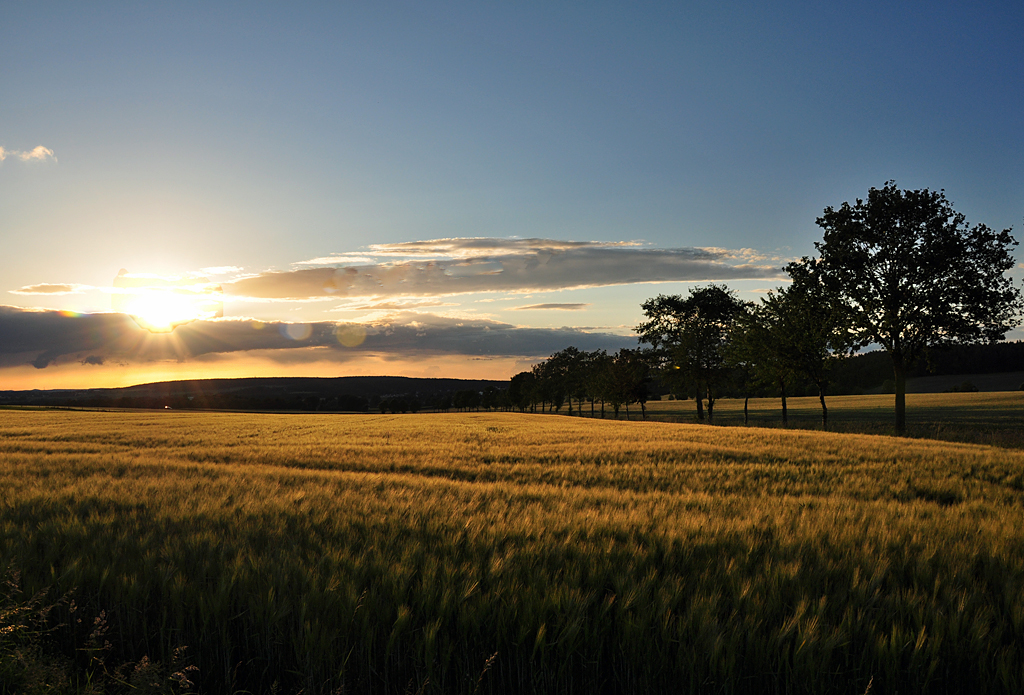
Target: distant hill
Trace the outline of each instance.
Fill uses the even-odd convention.
[[[350,376],[329,378],[282,377],[192,380],[161,382],[116,388],[65,390],[0,391],[0,405],[36,405],[41,406],[170,408],[265,410],[325,410],[364,411],[377,405],[381,399],[399,398],[412,399],[422,408],[444,407],[445,401],[461,391],[483,392],[489,388],[506,388],[507,382],[488,380],[436,379],[384,376]]]

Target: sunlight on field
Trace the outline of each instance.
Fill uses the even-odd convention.
[[[592,420],[540,415],[492,414],[370,416],[6,411],[0,424],[0,558],[21,568],[26,591],[75,589],[78,603],[111,616],[120,659],[161,658],[187,644],[209,690],[243,687],[262,693],[276,680],[288,691],[403,692],[410,683],[426,692],[702,692],[712,683],[723,692],[863,692],[872,677],[876,692],[1015,691],[1024,686],[1024,451],[863,435]]]

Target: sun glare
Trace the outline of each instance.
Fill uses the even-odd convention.
[[[153,332],[171,332],[178,326],[197,320],[223,316],[223,308],[220,285],[211,284],[206,278],[184,277],[167,278],[143,274],[133,275],[122,269],[114,281],[115,292],[112,296],[112,307],[116,311],[130,315],[139,326]]]
[[[165,291],[151,291],[136,296],[125,306],[125,312],[131,315],[141,327],[154,332],[171,332],[175,327],[203,317],[203,312],[193,303],[189,297]]]

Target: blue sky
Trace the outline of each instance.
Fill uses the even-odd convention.
[[[0,15],[0,227],[0,277],[8,316],[33,308],[89,313],[111,311],[114,279],[122,268],[142,277],[205,279],[225,289],[222,321],[308,324],[311,335],[335,321],[361,324],[372,335],[415,325],[410,344],[368,342],[356,352],[297,340],[292,348],[246,342],[217,353],[104,351],[99,343],[71,345],[39,369],[46,344],[26,340],[0,348],[0,375],[16,386],[107,385],[178,375],[391,373],[505,377],[569,339],[614,349],[625,343],[644,299],[717,279],[749,298],[779,283],[775,270],[790,258],[812,253],[822,208],[852,200],[892,178],[903,188],[941,188],[969,221],[1020,231],[1024,210],[1024,4],[1015,3],[789,3],[381,3],[287,6],[270,4],[6,3]],[[391,268],[395,263],[419,270],[375,294],[253,297],[230,289],[254,277],[278,281],[313,268]],[[458,349],[458,323],[468,330],[532,331],[533,355],[519,339]],[[561,263],[540,281],[525,262],[510,283],[512,264],[549,257]],[[459,281],[410,288],[428,265]],[[414,241],[492,239],[483,251],[466,242],[416,245]],[[414,343],[434,331],[450,331],[444,346]],[[78,331],[81,317],[65,316],[65,331]],[[694,249],[717,249],[698,264]]]

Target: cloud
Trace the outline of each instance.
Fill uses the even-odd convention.
[[[81,362],[95,366],[106,362],[139,363],[165,360],[186,361],[219,354],[264,351],[274,359],[296,361],[307,359],[346,361],[355,353],[398,357],[462,355],[478,357],[512,357],[527,359],[547,356],[572,344],[581,350],[612,349],[636,346],[635,337],[603,333],[593,333],[571,328],[525,328],[488,319],[472,319],[403,312],[359,324],[326,322],[307,323],[265,322],[246,320],[198,320],[166,333],[153,333],[139,327],[127,314],[113,313],[73,315],[63,312],[0,306],[0,367],[31,364],[40,370],[56,363]]]
[[[7,150],[0,146],[0,163],[8,157],[12,157],[24,162],[35,161],[44,161],[48,159],[57,160],[52,149],[40,145],[28,151]]]
[[[583,310],[591,304],[586,303],[545,303],[516,307],[512,307],[512,310],[522,311],[529,310],[553,310],[576,311]]]
[[[243,268],[238,266],[214,266],[214,267],[201,268],[200,273],[208,275],[235,275],[242,272]]]
[[[355,263],[350,253],[304,261],[296,265],[322,265],[289,271],[266,272],[224,284],[224,294],[263,299],[297,299],[327,296],[356,297],[443,296],[466,293],[547,291],[574,288],[657,282],[722,281],[728,280],[776,278],[783,274],[777,266],[749,262],[751,252],[712,248],[648,248],[637,242],[607,242],[534,239],[471,238],[467,239],[443,239],[375,245]]]
[[[39,284],[24,286],[16,290],[9,290],[10,293],[20,295],[56,295],[79,294],[87,290],[93,289],[91,286],[72,283],[43,283]]]
[[[449,307],[455,307],[459,304],[452,302],[447,302],[440,298],[432,297],[422,298],[394,298],[380,299],[376,298],[347,300],[329,310],[333,312],[372,311],[405,311],[426,308]]]

